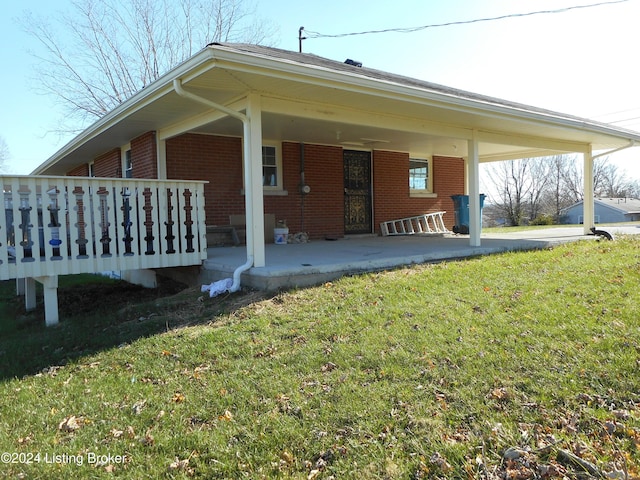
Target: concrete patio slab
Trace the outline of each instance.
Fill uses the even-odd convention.
[[[242,274],[242,285],[263,290],[275,290],[315,285],[347,275],[396,268],[403,266],[479,256],[509,251],[542,249],[562,243],[597,238],[592,235],[584,236],[582,227],[559,227],[535,230],[511,231],[483,234],[480,247],[470,247],[468,235],[416,235],[384,237],[370,235],[349,237],[332,241],[326,240],[315,240],[305,244],[266,245],[266,267],[252,268]],[[208,258],[204,263],[200,281],[204,284],[232,276],[235,269],[246,262],[245,246],[208,248]],[[640,225],[621,225],[614,227],[602,227],[614,234],[640,234]]]

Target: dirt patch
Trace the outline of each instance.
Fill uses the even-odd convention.
[[[118,311],[133,305],[150,301],[174,295],[186,289],[186,285],[172,280],[163,278],[157,288],[147,288],[122,281],[106,283],[90,283],[76,286],[59,288],[58,294],[59,304],[59,310],[61,317],[73,317],[105,311]]]

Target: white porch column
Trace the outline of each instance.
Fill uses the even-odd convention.
[[[594,165],[592,149],[590,145],[588,150],[583,153],[584,167],[584,188],[583,211],[583,228],[584,234],[590,234],[590,228],[594,226],[595,215],[594,208],[594,176],[593,169]]]
[[[481,234],[481,214],[479,194],[480,194],[479,169],[479,157],[477,136],[474,131],[473,138],[468,141],[468,157],[467,161],[469,205],[469,224],[470,246],[480,246],[481,242],[480,238]]]
[[[156,135],[157,166],[158,179],[167,179],[166,166],[166,139],[159,139],[159,135]]]
[[[463,158],[464,162],[464,187],[463,194],[468,195],[469,193],[469,157]]]
[[[264,267],[266,263],[264,229],[264,207],[262,173],[262,133],[261,110],[261,97],[257,94],[248,94],[246,113],[248,121],[244,122],[244,136],[245,154],[250,156],[245,161],[244,177],[245,193],[246,241],[248,255],[253,255],[254,259],[253,266],[258,267]]]

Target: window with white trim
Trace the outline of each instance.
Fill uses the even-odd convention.
[[[261,155],[262,171],[262,178],[263,194],[275,196],[282,195],[288,195],[288,192],[283,188],[282,157],[280,146],[276,143],[265,143],[262,147]],[[245,186],[240,193],[245,194]],[[244,171],[244,161],[242,165]]]
[[[88,169],[89,177],[95,177],[95,166],[94,162],[90,162],[88,165]]]
[[[131,151],[130,149],[125,151],[124,158],[124,178],[133,178],[133,167],[132,162]]]
[[[431,163],[429,159],[425,158],[409,158],[409,169],[408,174],[410,193],[433,193],[432,184]]]
[[[263,173],[262,185],[265,190],[283,190],[282,179],[282,161],[279,149],[276,145],[262,145],[262,175]]]

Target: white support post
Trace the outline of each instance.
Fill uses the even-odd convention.
[[[17,278],[16,281],[16,294],[17,296],[24,295],[25,293],[25,279],[23,278]]]
[[[24,284],[25,306],[26,310],[29,311],[36,309],[36,286],[34,278],[29,277],[24,279]]]
[[[261,97],[257,94],[250,94],[247,98],[246,114],[249,120],[245,124],[245,154],[250,156],[245,162],[245,192],[246,238],[248,253],[252,252],[254,259],[253,266],[258,267],[264,267],[266,263],[264,228],[264,207],[262,173],[262,144]]]
[[[160,139],[156,134],[157,165],[158,179],[167,179],[166,166],[166,139]]]
[[[45,313],[45,322],[46,326],[52,326],[59,323],[58,298],[57,294],[58,282],[58,275],[51,275],[53,276],[37,277],[36,280],[43,285]]]
[[[470,157],[468,157],[463,159],[464,161],[464,186],[463,193],[466,195],[470,194],[469,193],[469,169]]]
[[[585,235],[590,233],[590,228],[594,226],[595,213],[594,204],[594,177],[593,168],[594,164],[591,146],[587,151],[583,153],[584,167],[584,181],[583,222],[583,230]]]
[[[468,170],[469,206],[469,223],[470,247],[481,246],[481,215],[480,200],[479,171],[479,158],[478,143],[476,133],[474,132],[473,138],[468,141],[468,160],[467,158]]]

